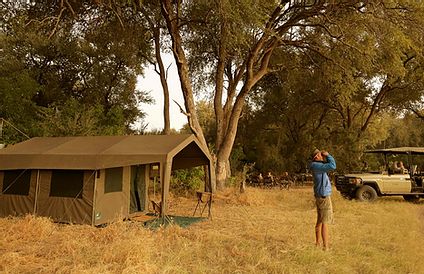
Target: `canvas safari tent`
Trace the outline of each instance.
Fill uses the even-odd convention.
[[[64,137],[37,137],[0,150],[0,216],[32,214],[49,217],[56,221],[83,224],[98,225],[125,218],[136,212],[143,212],[147,210],[149,199],[147,190],[149,181],[156,175],[161,184],[161,215],[166,215],[167,201],[172,170],[200,166],[206,167],[205,190],[210,191],[213,177],[211,157],[194,135],[184,135],[158,135],[112,136]]]

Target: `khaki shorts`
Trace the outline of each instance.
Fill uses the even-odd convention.
[[[327,198],[322,198],[316,197],[317,215],[317,223],[333,224],[333,212],[331,198],[330,196],[325,197]]]

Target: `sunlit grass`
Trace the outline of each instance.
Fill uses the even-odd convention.
[[[101,229],[83,225],[69,225],[55,224],[45,218],[0,218],[0,272],[5,273],[192,273],[424,273],[423,255],[424,245],[424,203],[414,204],[395,198],[385,198],[371,204],[345,200],[335,192],[333,196],[335,223],[330,227],[331,249],[327,253],[314,247],[314,226],[316,213],[311,188],[283,190],[263,190],[248,188],[246,194],[239,194],[231,189],[217,195],[212,207],[212,219],[183,228],[174,225],[154,230],[148,229],[136,222],[118,222]],[[170,209],[174,214],[192,215],[196,203],[194,198],[173,198]]]

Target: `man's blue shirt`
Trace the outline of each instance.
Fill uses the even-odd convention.
[[[332,192],[331,183],[329,178],[327,172],[336,169],[336,163],[334,158],[328,153],[326,162],[312,161],[310,164],[310,169],[312,172],[314,183],[314,192],[315,196],[329,196]]]

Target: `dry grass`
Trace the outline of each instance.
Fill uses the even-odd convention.
[[[407,203],[399,199],[381,199],[377,202],[370,204],[344,200],[335,192],[333,196],[335,223],[330,229],[332,246],[328,253],[314,247],[314,232],[315,210],[310,188],[285,190],[261,190],[248,188],[246,194],[238,195],[232,189],[217,196],[213,205],[213,220],[197,223],[184,229],[174,225],[156,230],[146,229],[138,223],[118,222],[104,228],[76,225],[60,225],[43,218],[0,218],[0,273],[7,273],[424,273],[423,255],[424,245],[424,203],[416,204]],[[191,215],[195,205],[195,199],[174,198],[171,209],[181,214]]]

